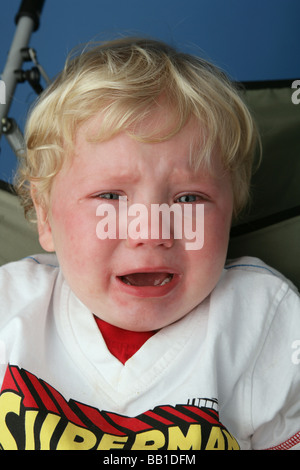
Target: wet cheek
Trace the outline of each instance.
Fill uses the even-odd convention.
[[[51,217],[52,221],[52,234],[56,251],[60,261],[61,265],[66,265],[79,267],[81,257],[78,254],[82,252],[84,245],[88,246],[88,244],[85,240],[87,232],[86,224],[79,214],[76,214],[76,211],[70,210],[61,203],[61,205],[57,204],[53,205]]]
[[[189,252],[190,262],[194,266],[195,278],[201,277],[203,282],[206,277],[208,282],[208,283],[213,282],[218,279],[218,277],[222,271],[225,262],[227,251],[230,226],[230,216],[207,210],[204,216],[204,234],[203,247],[199,250]]]

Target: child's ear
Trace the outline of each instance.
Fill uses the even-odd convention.
[[[49,213],[48,208],[45,203],[41,198],[37,197],[37,190],[33,185],[31,188],[31,197],[35,208],[37,220],[37,225],[39,237],[39,241],[42,248],[46,251],[51,252],[55,251],[54,246],[52,234],[51,225],[49,219]]]

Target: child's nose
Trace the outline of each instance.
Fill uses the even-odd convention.
[[[145,245],[154,247],[159,246],[163,246],[167,248],[172,248],[174,241],[174,233],[173,226],[167,213],[158,210],[158,205],[153,204],[148,206],[140,204],[131,209],[130,207],[129,209],[127,242],[129,247],[135,247]]]

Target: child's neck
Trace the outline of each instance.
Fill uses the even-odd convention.
[[[130,331],[119,328],[104,321],[95,316],[94,317],[96,322],[100,330],[109,351],[123,364],[138,351],[141,347],[149,338],[155,334],[155,331],[151,332],[140,332]]]

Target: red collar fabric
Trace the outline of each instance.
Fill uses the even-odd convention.
[[[94,316],[96,322],[100,330],[105,342],[107,347],[112,354],[123,364],[138,351],[141,347],[149,338],[155,334],[155,331],[151,332],[138,332],[125,330],[110,324]]]

